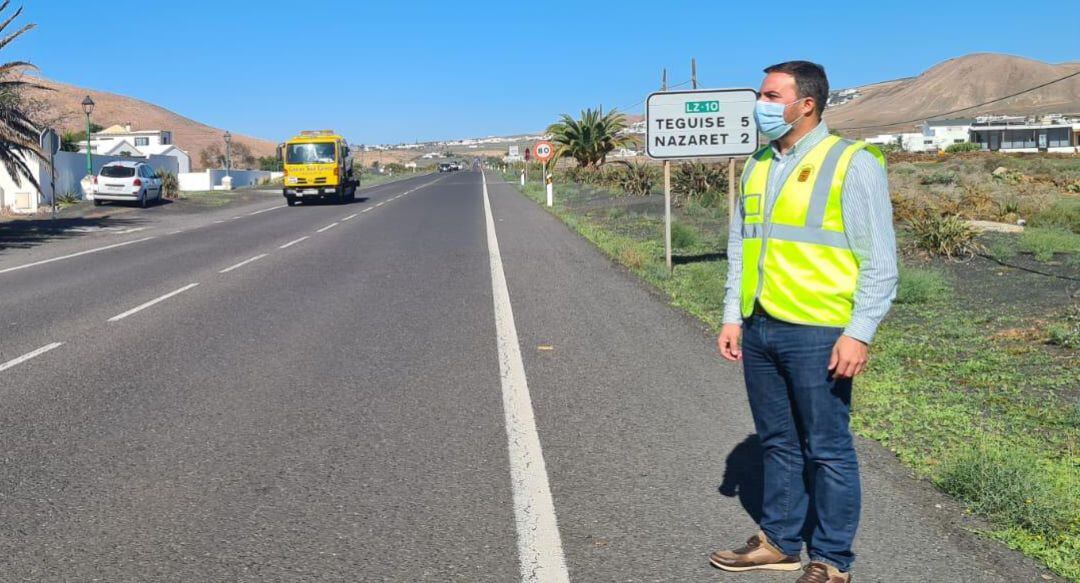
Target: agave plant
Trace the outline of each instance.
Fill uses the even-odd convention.
[[[39,146],[39,131],[26,111],[22,97],[22,90],[27,86],[38,87],[17,77],[21,71],[35,67],[28,62],[14,61],[0,65],[0,161],[12,177],[20,184],[26,179],[40,192],[40,186],[36,178],[27,165],[27,159],[35,158],[44,161],[45,159]],[[28,24],[17,30],[0,38],[0,50],[17,38],[34,27],[34,24]],[[23,12],[21,7],[9,17],[0,22],[0,34]],[[9,0],[3,0],[0,4],[0,14],[6,11],[9,5]]]
[[[719,195],[727,185],[727,174],[725,169],[719,165],[700,162],[689,162],[678,165],[672,177],[674,198],[675,203],[678,207],[691,200],[696,200],[704,206],[709,206],[715,203]]]
[[[634,137],[620,133],[626,128],[626,120],[624,115],[614,109],[603,115],[597,110],[587,109],[582,111],[580,119],[575,119],[567,114],[562,114],[561,121],[551,125],[547,130],[556,146],[556,160],[564,156],[569,156],[575,159],[582,168],[598,167],[605,162],[607,154],[616,148],[629,146],[636,142]]]
[[[163,197],[170,199],[177,198],[179,191],[179,184],[177,175],[165,169],[158,169],[155,174],[158,178],[162,180],[162,184],[161,188]]]
[[[620,161],[625,167],[618,176],[618,186],[627,193],[636,196],[648,196],[659,181],[660,177],[657,169],[645,162],[637,162],[633,163]]]

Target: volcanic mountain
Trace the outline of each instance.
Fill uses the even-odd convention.
[[[927,118],[968,118],[984,114],[1002,114],[1023,115],[1057,113],[1080,113],[1080,74],[1058,82],[1050,82],[1080,71],[1080,63],[1075,62],[1056,65],[1015,56],[986,53],[976,53],[944,61],[915,77],[856,88],[859,95],[855,100],[826,109],[825,118],[831,127],[851,136],[863,136],[911,129]],[[974,107],[1046,83],[1050,85],[990,104]]]
[[[223,148],[222,136],[225,130],[203,124],[156,105],[138,99],[106,92],[86,89],[38,77],[26,77],[27,81],[48,89],[29,89],[28,96],[38,110],[38,117],[46,119],[60,131],[80,131],[84,129],[85,117],[80,104],[87,94],[96,102],[91,121],[103,127],[108,127],[115,124],[130,124],[133,130],[167,130],[172,132],[173,143],[190,154],[193,168],[201,168],[200,155],[202,150],[213,144]],[[254,156],[273,156],[276,152],[276,145],[269,141],[233,133],[234,143],[241,143],[249,147]]]

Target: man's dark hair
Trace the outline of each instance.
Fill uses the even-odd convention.
[[[822,115],[827,103],[829,92],[829,84],[824,68],[820,65],[807,61],[798,60],[785,62],[768,67],[763,71],[767,74],[776,72],[790,74],[795,78],[797,98],[801,99],[809,97],[814,99],[816,111],[819,117]]]

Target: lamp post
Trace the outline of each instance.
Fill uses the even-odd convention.
[[[232,137],[230,132],[226,131],[223,137],[226,145],[226,160],[225,158],[226,173],[227,177],[231,177],[230,170],[231,172],[231,143]]]
[[[87,174],[89,176],[93,176],[90,139],[91,132],[90,117],[95,105],[95,104],[88,94],[81,103],[86,117],[86,126]]]

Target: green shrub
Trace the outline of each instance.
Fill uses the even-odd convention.
[[[158,169],[155,174],[158,178],[162,180],[161,195],[162,197],[172,199],[177,198],[179,194],[179,185],[178,178],[175,174],[164,169]]]
[[[71,192],[67,192],[56,196],[56,202],[61,206],[66,206],[76,204],[79,202],[79,198],[75,193]]]
[[[1076,428],[1080,428],[1080,401],[1073,404],[1066,418],[1066,425]]]
[[[955,143],[948,146],[945,151],[948,153],[958,153],[978,151],[982,149],[979,144],[968,142],[964,142],[962,143]]]
[[[1020,237],[1020,249],[1032,253],[1037,261],[1045,262],[1053,259],[1055,253],[1062,253],[1073,254],[1080,253],[1080,234],[1069,231],[1059,227],[1028,227]]]
[[[1080,348],[1080,304],[1075,304],[1068,307],[1057,321],[1050,324],[1047,328],[1050,344],[1073,349]],[[1074,413],[1077,417],[1078,425],[1080,425],[1080,403],[1077,403]]]
[[[701,162],[690,162],[677,165],[672,176],[672,185],[673,203],[677,206],[682,206],[693,200],[704,206],[711,206],[724,198],[723,194],[727,192],[727,171],[723,166],[716,164],[709,164]]]
[[[1054,202],[1050,207],[1035,214],[1029,219],[1028,224],[1033,227],[1055,227],[1072,231],[1074,233],[1080,234],[1080,198],[1063,198]]]
[[[1006,261],[1013,258],[1017,255],[1016,240],[1012,236],[1006,235],[991,238],[988,250],[991,257],[1000,261]]]
[[[697,245],[698,241],[698,234],[692,227],[673,221],[671,230],[672,244],[673,248],[684,249]]]
[[[947,171],[940,171],[921,176],[918,182],[923,185],[946,185],[955,183],[957,179],[957,175],[955,172]]]
[[[911,267],[901,264],[900,268],[899,287],[895,302],[902,304],[924,304],[939,300],[945,297],[950,289],[950,285],[946,277],[941,271],[934,269]]]
[[[637,163],[627,163],[618,176],[618,185],[621,189],[630,194],[636,196],[648,196],[657,184],[660,178],[658,170],[655,167],[643,162]]]
[[[1000,524],[1019,527],[1044,537],[1055,538],[1070,527],[1069,497],[1057,492],[1054,484],[1040,467],[1039,460],[1030,452],[1017,448],[1006,449],[980,445],[961,449],[949,455],[941,465],[935,482],[944,491],[960,499],[974,512],[983,515]]]
[[[924,213],[909,220],[908,224],[912,234],[917,248],[932,255],[943,256],[950,258],[960,258],[969,257],[982,250],[976,241],[977,234],[968,223],[958,216],[953,215],[943,216],[932,213]]]

